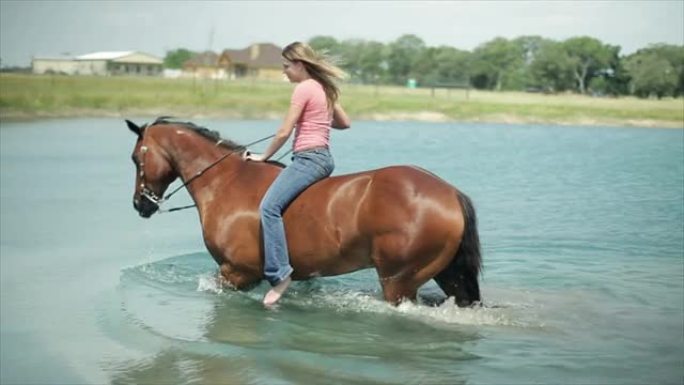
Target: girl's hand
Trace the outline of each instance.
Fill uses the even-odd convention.
[[[351,121],[342,107],[339,103],[335,103],[333,111],[333,115],[332,128],[341,129],[348,129],[351,125]]]
[[[243,154],[243,159],[246,161],[254,161],[261,162],[265,160],[263,155],[261,154],[255,154],[248,152],[250,151],[245,151]]]

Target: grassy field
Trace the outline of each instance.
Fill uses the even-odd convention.
[[[251,118],[280,118],[287,109],[292,86],[285,82],[226,81],[121,77],[101,77],[0,74],[0,119],[7,120],[60,117],[96,116],[111,117],[153,117],[165,115],[188,119],[203,117]],[[406,120],[573,124],[666,127],[684,128],[684,99],[644,100],[633,98],[595,98],[571,94],[547,95],[512,92],[494,92],[455,90],[408,89],[400,87],[349,85],[343,85],[342,102],[353,120]]]

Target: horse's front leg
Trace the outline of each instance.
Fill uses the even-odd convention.
[[[239,270],[234,268],[231,264],[226,262],[221,265],[219,269],[219,279],[222,285],[231,287],[231,288],[239,290],[247,290],[259,283],[262,278],[257,277],[252,274],[245,273]]]

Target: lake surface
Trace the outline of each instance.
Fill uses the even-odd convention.
[[[485,308],[461,310],[448,302],[436,307],[426,304],[443,295],[433,282],[420,289],[420,303],[394,307],[384,304],[374,270],[294,284],[277,310],[265,310],[259,303],[268,286],[264,283],[248,293],[221,290],[215,282],[216,266],[204,247],[195,209],[141,219],[132,208],[134,169],[129,157],[135,140],[121,119],[73,119],[1,124],[0,131],[0,270],[1,274],[0,383],[49,383],[298,384],[321,383],[362,384],[554,383],[577,384],[682,384],[684,373],[684,130],[601,127],[567,127],[446,123],[356,122],[351,130],[332,134],[337,174],[396,164],[414,164],[427,168],[469,194],[478,210],[485,271],[481,282]],[[274,121],[196,120],[243,144],[271,134],[279,123]],[[186,192],[175,195],[169,206],[191,203]]]

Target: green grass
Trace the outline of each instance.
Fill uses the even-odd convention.
[[[51,76],[0,74],[0,119],[13,119],[52,117],[101,116],[147,116],[168,115],[189,119],[202,116],[241,118],[281,118],[288,107],[292,85],[285,82],[225,81],[121,77]],[[397,119],[477,121],[527,123],[590,124],[633,125],[671,127],[684,127],[684,103],[683,99],[645,100],[630,97],[620,98],[595,98],[573,94],[547,95],[512,92],[487,92],[483,91],[412,89],[384,86],[342,85],[342,103],[353,120],[368,119]]]

